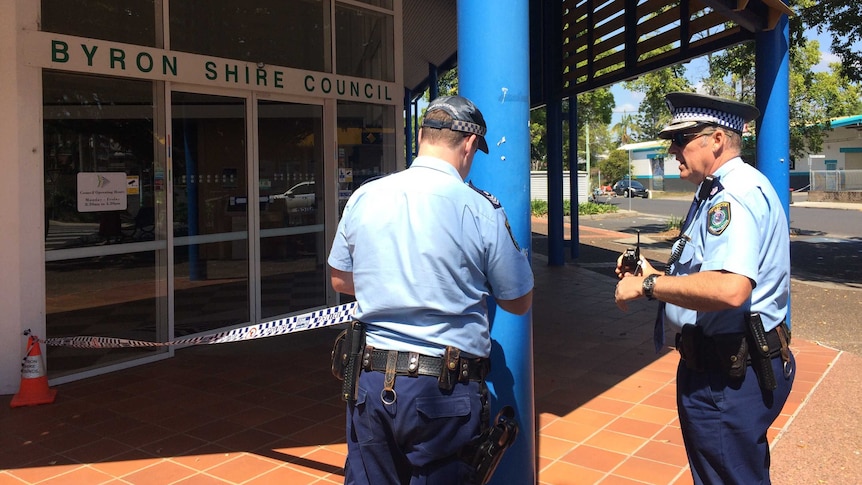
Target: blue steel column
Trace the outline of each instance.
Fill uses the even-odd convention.
[[[790,220],[789,165],[789,24],[787,15],[782,15],[775,29],[756,34],[756,105],[761,113],[756,129],[757,143],[756,151],[757,159],[757,168],[770,180],[780,199],[788,221]],[[787,325],[791,326],[790,303],[788,294],[788,304]]]
[[[405,141],[406,151],[405,149],[406,163],[408,166],[412,163],[413,157],[413,123],[412,100],[412,93],[410,89],[405,88],[404,101],[405,123]]]
[[[571,257],[576,260],[579,256],[579,222],[578,205],[579,195],[578,188],[579,184],[578,135],[577,95],[572,95],[569,99],[569,109],[568,113],[569,125],[569,162],[570,194],[570,231]],[[587,184],[589,188],[589,174],[588,172]]]
[[[457,2],[458,14],[459,93],[473,100],[483,113],[489,128],[486,138],[490,149],[488,155],[478,152],[469,177],[478,186],[497,196],[506,209],[513,235],[521,248],[531,252],[530,202],[529,170],[530,166],[529,109],[529,0],[462,0]],[[491,393],[492,418],[503,405],[513,405],[520,430],[516,441],[499,466],[491,483],[497,484],[536,484],[536,439],[533,372],[532,310],[523,316],[513,315],[496,308],[492,318],[492,369],[488,381]]]
[[[436,65],[429,63],[428,68],[428,76],[427,80],[429,87],[429,101],[432,101],[438,97],[439,90],[438,81],[439,76],[438,73],[438,69]]]
[[[542,50],[544,54],[541,58],[541,68],[546,106],[548,207],[547,223],[548,261],[548,266],[563,266],[565,262],[564,240],[563,185],[563,124],[562,101],[560,95],[562,80],[562,5],[547,1],[541,11]]]
[[[757,122],[757,168],[769,178],[778,194],[789,219],[789,23],[787,15],[783,15],[775,29],[756,34],[756,105],[762,114]]]

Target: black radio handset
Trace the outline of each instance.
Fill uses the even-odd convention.
[[[628,272],[638,276],[641,269],[640,252],[640,232],[638,229],[637,234],[637,244],[635,249],[628,249],[624,252],[621,264],[623,272]]]

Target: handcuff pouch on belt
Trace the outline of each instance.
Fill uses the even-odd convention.
[[[745,335],[740,333],[718,335],[709,337],[704,335],[701,327],[693,324],[686,324],[682,328],[678,338],[677,347],[686,366],[693,371],[700,372],[713,369],[719,369],[730,379],[741,379],[745,374],[749,348]]]
[[[355,402],[358,393],[359,375],[363,367],[363,355],[365,351],[365,324],[358,321],[351,321],[343,332],[337,337],[332,349],[332,372],[335,377],[343,381],[341,397],[346,402]]]
[[[497,467],[504,453],[515,441],[518,431],[518,425],[514,418],[515,416],[514,409],[510,406],[504,406],[497,415],[494,424],[483,430],[480,436],[467,445],[461,452],[461,458],[475,470],[472,483],[479,485],[487,484]]]

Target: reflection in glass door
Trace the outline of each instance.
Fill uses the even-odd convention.
[[[262,100],[257,102],[258,166],[258,176],[260,208],[260,282],[261,320],[322,305],[325,301],[324,202],[322,176],[323,171],[322,106],[305,105]]]
[[[171,94],[172,104],[172,141],[174,252],[174,333],[177,337],[244,323],[250,321],[249,302],[248,225],[249,219],[246,136],[246,102],[244,98],[175,92]]]

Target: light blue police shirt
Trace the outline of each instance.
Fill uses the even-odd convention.
[[[734,158],[723,165],[713,174],[720,184],[719,190],[700,205],[693,221],[685,231],[690,240],[686,243],[678,261],[671,265],[671,275],[687,275],[703,271],[723,270],[748,277],[755,284],[749,301],[737,308],[712,312],[699,312],[670,304],[665,306],[665,324],[679,332],[683,324],[696,324],[702,327],[705,335],[743,332],[746,328],[745,312],[760,312],[766,332],[782,323],[787,313],[790,287],[790,260],[789,227],[783,206],[770,182],[762,173],[739,158]]]
[[[330,267],[352,273],[358,306],[355,318],[368,324],[367,344],[379,349],[417,352],[424,355],[442,356],[446,346],[454,346],[471,357],[488,357],[491,349],[486,296],[509,300],[526,295],[533,287],[533,274],[526,254],[519,249],[511,235],[504,209],[491,197],[487,197],[465,183],[452,165],[433,157],[418,157],[408,169],[365,184],[355,191],[346,204],[328,260]]]

